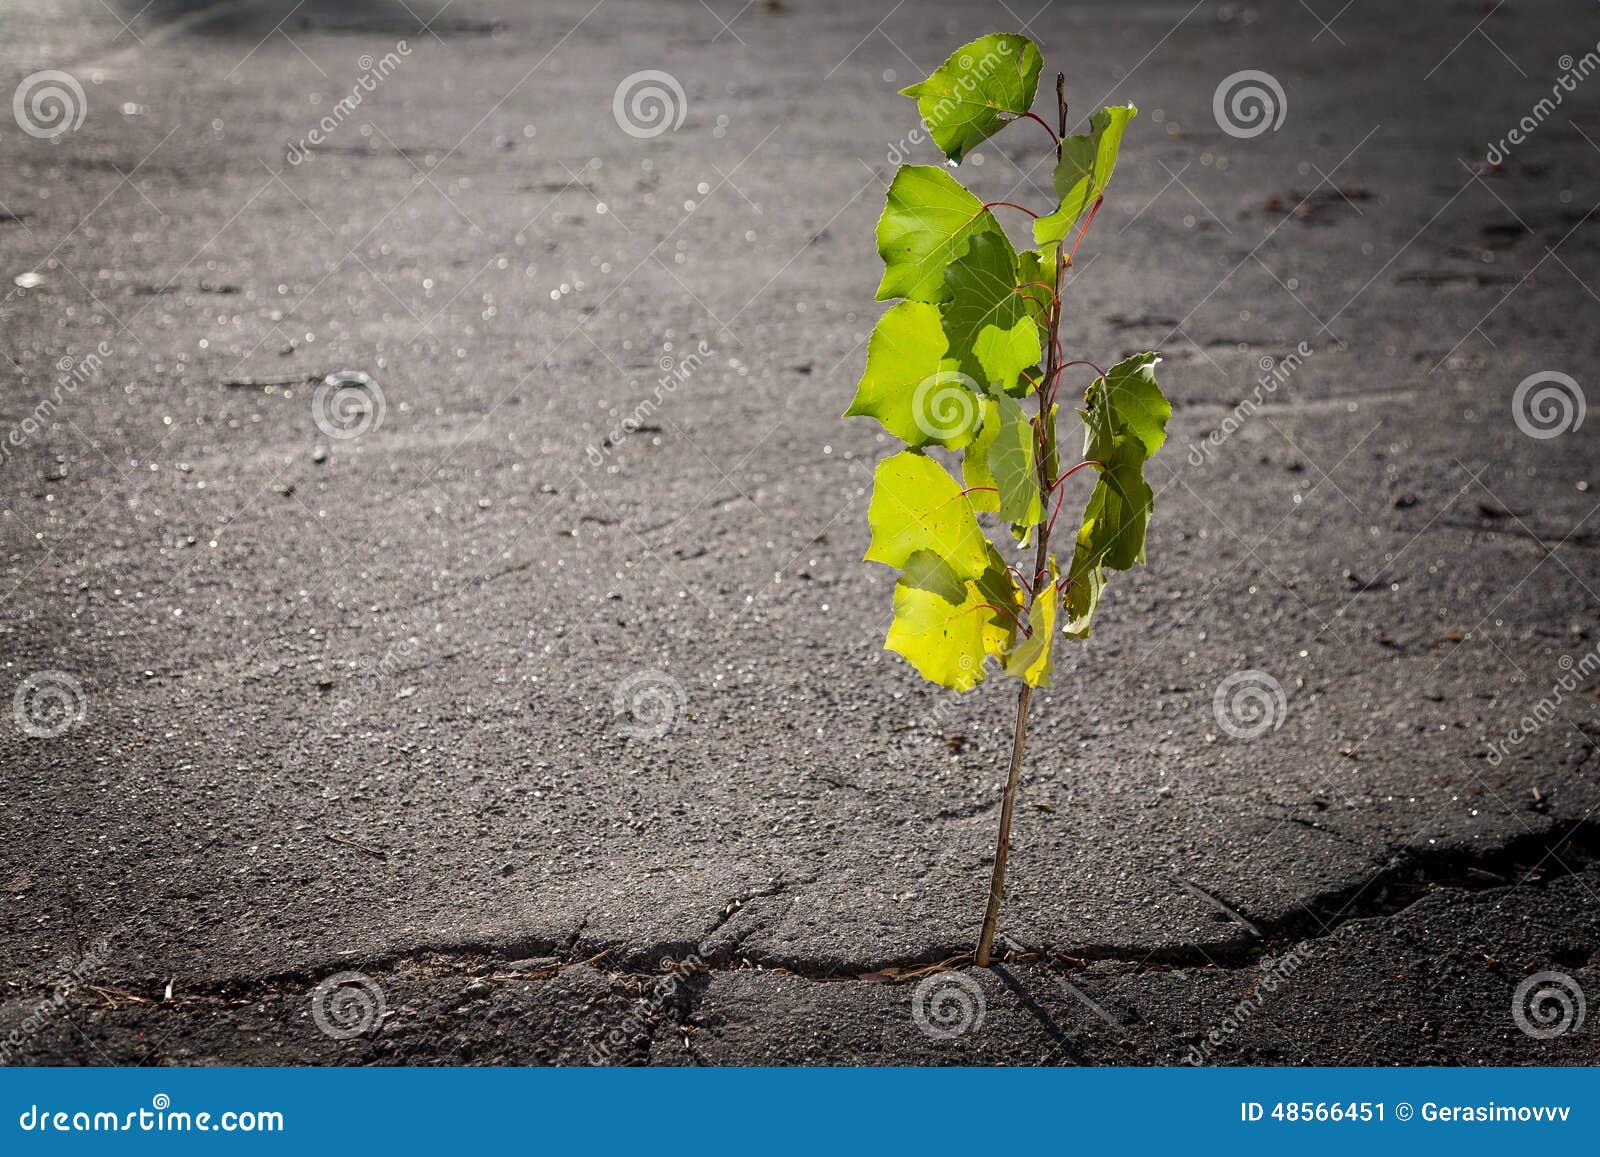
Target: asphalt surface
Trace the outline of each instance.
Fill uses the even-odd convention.
[[[1562,372],[1579,398],[1600,348],[1600,86],[1557,84],[1600,40],[1591,5],[1290,6],[925,4],[456,1],[441,13],[389,3],[62,3],[0,13],[3,92],[59,69],[81,86],[82,124],[47,138],[0,116],[0,694],[0,1058],[13,1063],[1183,1063],[1508,1063],[1596,1063],[1593,1026],[1535,1036],[1512,1015],[1523,981],[1596,995],[1599,611],[1596,422],[1531,422],[1524,379]],[[869,420],[842,422],[878,307],[872,227],[900,152],[931,162],[901,88],[973,35],[1025,26],[1067,76],[1075,116],[1126,99],[1142,109],[1069,288],[1066,348],[1099,361],[1157,348],[1174,410],[1144,570],[1116,577],[1088,644],[1058,646],[1055,685],[1036,700],[1001,928],[1012,958],[991,973],[960,968],[982,917],[1014,691],[941,694],[881,647],[894,576],[861,561],[872,463],[896,448]],[[988,197],[1046,205],[1048,140],[1023,124],[983,146],[961,174]],[[1212,97],[1238,71],[1265,71],[1282,91],[1282,122],[1253,136],[1223,131]],[[364,973],[386,1014],[346,1039],[317,1025],[318,986],[346,971]],[[643,70],[668,73],[673,128],[629,134],[618,86]],[[1214,701],[1230,675],[1268,692],[1259,736]],[[365,406],[332,413],[315,387],[337,370],[370,374]],[[954,1025],[916,1016],[922,983],[959,986]]]

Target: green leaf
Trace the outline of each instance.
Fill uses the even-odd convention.
[[[995,389],[1008,394],[1025,396],[1033,388],[1029,380],[1020,378],[1021,371],[1037,366],[1040,356],[1038,332],[1031,321],[1024,320],[1008,331],[991,325],[981,332],[973,347],[986,381]],[[1023,383],[1019,390],[1019,378]]]
[[[975,234],[1003,232],[992,214],[945,170],[935,166],[904,166],[900,167],[890,187],[876,233],[878,248],[886,267],[876,295],[879,301],[901,296],[915,301],[940,302],[946,297],[944,267],[966,253],[968,242]]]
[[[867,511],[873,538],[864,559],[904,568],[912,554],[926,550],[945,562],[961,579],[977,579],[987,568],[989,547],[961,485],[937,462],[916,451],[907,450],[880,461],[875,473],[873,498]]]
[[[1091,536],[1096,560],[1109,569],[1125,570],[1145,560],[1145,535],[1154,495],[1143,474],[1146,457],[1143,446],[1136,437],[1126,435],[1118,438],[1113,448],[1108,468],[1102,471],[1085,511],[1084,528],[1092,527]]]
[[[902,165],[893,177],[875,235],[884,266],[877,299],[904,298],[880,318],[869,340],[866,365],[847,415],[870,415],[911,448],[878,462],[868,516],[872,537],[865,558],[900,568],[886,647],[904,656],[925,678],[947,687],[968,690],[989,675],[989,658],[1033,687],[1049,684],[1055,631],[1086,638],[1109,571],[1142,563],[1153,496],[1144,463],[1164,445],[1171,409],[1155,380],[1155,354],[1128,357],[1092,383],[1084,395],[1085,453],[1099,471],[1064,573],[1054,557],[1048,558],[1048,582],[1028,600],[978,523],[980,512],[994,514],[1025,542],[1041,530],[1050,501],[1039,481],[1060,471],[1056,445],[1041,446],[1020,400],[1043,385],[1037,369],[1057,309],[1052,294],[1066,239],[1104,195],[1115,167],[1122,137],[1136,110],[1129,105],[1096,111],[1085,134],[1062,140],[1052,181],[1060,203],[1054,213],[1034,221],[1034,248],[1018,252],[982,201],[939,166]],[[966,44],[929,77],[907,88],[934,140],[952,162],[958,162],[1011,121],[1030,114],[1042,65],[1038,49],[1023,36],[996,34]],[[963,457],[960,472],[923,452],[936,444]],[[1029,625],[1025,638],[1018,620],[1026,606]]]
[[[989,451],[989,468],[998,488],[1000,517],[1018,527],[1031,527],[1043,520],[1036,452],[1036,433],[1021,405],[1014,399],[1003,395],[995,399],[1000,427]]]
[[[914,447],[934,443],[956,450],[973,440],[981,420],[981,401],[957,370],[955,361],[944,357],[947,346],[937,307],[921,302],[900,302],[880,318],[869,340],[866,367],[855,396],[845,416],[874,416],[890,433]]]
[[[1143,476],[1144,445],[1133,435],[1122,435],[1110,449],[1110,457],[1085,508],[1069,572],[1068,611],[1068,633],[1081,638],[1089,634],[1089,621],[1104,585],[1103,568],[1125,570],[1144,561],[1146,531],[1154,496]]]
[[[945,269],[946,299],[939,308],[951,356],[956,358],[963,373],[1000,391],[1014,390],[1019,372],[1037,364],[1041,355],[1038,326],[1031,315],[1026,298],[1018,290],[1018,257],[1004,234],[981,233],[972,238],[966,252]]]
[[[957,50],[940,68],[922,81],[903,90],[901,94],[915,99],[922,119],[936,143],[951,161],[959,162],[967,152],[1011,121],[1025,114],[1033,104],[1042,58],[1036,46],[1022,35],[994,34],[981,37]]]
[[[1068,585],[1065,600],[1067,619],[1062,631],[1068,637],[1081,640],[1089,637],[1092,617],[1105,586],[1104,569],[1092,560],[1091,553],[1080,545],[1075,551],[1069,570]]]
[[[1052,646],[1057,616],[1059,573],[1054,556],[1049,559],[1050,582],[1036,593],[1029,613],[1031,633],[1016,644],[1006,658],[1005,669],[1007,673],[1037,687],[1048,686],[1051,669]]]
[[[1035,242],[1041,245],[1062,240],[1082,216],[1103,193],[1111,178],[1126,124],[1138,111],[1130,104],[1103,108],[1090,117],[1090,133],[1063,138],[1061,153],[1053,178],[1054,189],[1062,201],[1057,211],[1034,222],[1033,230]]]
[[[983,419],[980,431],[963,456],[963,478],[973,510],[980,512],[997,512],[1000,508],[998,485],[990,469],[988,458],[1000,430],[1000,415],[998,403],[992,398],[985,398],[983,404]]]
[[[1066,635],[1076,638],[1088,638],[1092,618],[1105,584],[1104,568],[1125,569],[1144,560],[1145,536],[1154,497],[1143,473],[1146,460],[1164,444],[1171,407],[1154,379],[1154,367],[1161,360],[1155,353],[1140,353],[1121,360],[1087,389],[1082,417],[1086,428],[1084,459],[1103,463],[1097,484],[1086,506],[1068,575]]]
[[[1162,359],[1154,352],[1144,352],[1127,357],[1112,367],[1104,378],[1096,378],[1085,393],[1087,432],[1084,457],[1089,460],[1107,461],[1114,439],[1125,434],[1135,436],[1143,445],[1146,457],[1154,455],[1165,442],[1165,427],[1173,410],[1155,380],[1154,368]]]
[[[985,678],[984,660],[989,656],[1004,654],[1016,634],[1015,617],[1021,606],[1021,596],[999,556],[990,545],[986,552],[986,565],[978,579],[962,579],[941,559],[928,552],[918,552],[909,559],[894,595],[894,620],[885,639],[885,647],[904,656],[924,678],[941,685],[965,692]]]
[[[1105,568],[1126,569],[1144,560],[1144,540],[1153,497],[1141,471],[1145,460],[1142,443],[1130,435],[1119,438],[1112,468],[1103,472],[1086,506],[1076,542],[1068,578],[1066,635],[1080,639],[1089,637],[1092,617],[1105,586]]]
[[[918,551],[910,556],[902,573],[897,580],[899,584],[937,595],[948,603],[960,603],[967,597],[972,580],[957,575],[944,560],[929,551]]]

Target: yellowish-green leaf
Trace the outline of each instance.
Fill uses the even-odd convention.
[[[855,396],[845,416],[873,416],[893,435],[913,446],[936,443],[955,450],[972,441],[981,420],[980,399],[957,370],[955,361],[945,358],[946,342],[937,307],[922,302],[901,302],[881,316],[869,340],[866,367]]]
[[[961,485],[937,462],[916,451],[907,450],[881,461],[875,472],[873,496],[867,513],[873,537],[865,558],[903,569],[914,552],[927,551],[945,562],[956,575],[964,579],[977,579],[987,567],[989,547]]]
[[[917,101],[920,116],[935,141],[951,161],[959,162],[967,152],[1011,121],[1027,113],[1033,102],[1042,59],[1037,47],[1025,37],[1012,34],[986,34],[957,50],[942,66],[924,80],[901,91]]]
[[[983,404],[982,426],[976,438],[967,448],[962,460],[963,478],[973,510],[980,512],[997,512],[1000,508],[998,486],[989,466],[988,457],[1000,429],[999,406],[993,398],[985,398]]]
[[[1035,594],[1029,613],[1030,634],[1018,641],[1007,656],[1005,667],[1007,673],[1037,687],[1048,686],[1052,664],[1052,648],[1057,618],[1059,572],[1054,556],[1049,559],[1050,582]]]
[[[1089,133],[1063,138],[1060,158],[1054,171],[1053,184],[1061,202],[1057,211],[1034,222],[1033,230],[1035,242],[1042,245],[1062,240],[1103,193],[1112,176],[1125,127],[1138,110],[1133,105],[1105,107],[1091,116]]]
[[[1060,472],[1055,444],[1040,447],[1020,399],[1041,385],[1037,368],[1055,311],[1051,289],[1066,243],[1107,190],[1127,124],[1137,111],[1130,105],[1096,111],[1086,134],[1064,139],[1052,179],[1059,207],[1034,223],[1034,248],[1017,253],[986,206],[940,166],[902,166],[894,176],[876,234],[885,266],[877,297],[907,299],[881,317],[869,343],[866,367],[848,413],[872,416],[912,448],[878,463],[869,513],[871,541],[866,558],[901,568],[886,645],[939,685],[967,690],[991,673],[987,660],[1033,686],[1048,685],[1055,632],[1086,638],[1109,571],[1141,563],[1153,495],[1144,475],[1145,461],[1164,444],[1171,408],[1154,380],[1155,354],[1123,359],[1085,392],[1086,455],[1099,471],[1064,572],[1049,558],[1048,578],[1029,605],[978,522],[979,512],[994,513],[1025,541],[1040,532],[1050,504],[1038,480]],[[1039,52],[1025,38],[995,35],[965,45],[931,76],[909,88],[937,144],[956,161],[1031,107],[1040,68]],[[922,451],[936,444],[963,457],[959,472]],[[1027,637],[1017,621],[1028,604]]]
[[[964,692],[984,679],[986,658],[1004,654],[1014,639],[1022,597],[997,552],[988,547],[984,572],[975,580],[956,575],[942,559],[924,551],[911,556],[895,590],[894,618],[884,645],[907,659],[925,679]]]
[[[974,234],[1003,232],[991,212],[944,169],[934,166],[908,166],[900,166],[887,194],[885,210],[879,220],[876,233],[879,252],[886,267],[876,295],[878,300],[902,297],[917,301],[938,302],[946,298],[945,267],[964,254]]]

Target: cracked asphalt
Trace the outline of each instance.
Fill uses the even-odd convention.
[[[57,133],[0,115],[0,692],[0,1057],[8,1063],[1469,1063],[1600,1063],[1592,1024],[1532,1033],[1518,991],[1600,995],[1597,423],[1579,419],[1600,344],[1600,88],[1582,71],[1600,36],[1592,5],[1301,6],[939,3],[456,0],[452,3],[59,0],[0,13],[0,96],[62,71],[82,122]],[[1066,76],[1075,116],[1126,99],[1141,109],[1068,291],[1067,348],[1097,360],[1157,348],[1173,413],[1144,569],[1116,577],[1088,644],[1059,646],[1054,686],[1035,701],[996,970],[964,967],[983,911],[1014,693],[941,694],[881,647],[893,576],[861,559],[872,464],[896,447],[867,420],[842,421],[879,308],[872,229],[897,160],[932,161],[897,90],[977,34],[1026,28]],[[1047,140],[1019,124],[962,168],[985,198],[1048,202]],[[1218,88],[1244,70],[1269,74],[1282,118],[1253,136],[1224,131]],[[354,1035],[325,1029],[329,979],[356,971],[371,1017]],[[639,72],[661,73],[669,123],[641,128],[619,90]],[[333,399],[318,384],[343,370],[376,384]]]

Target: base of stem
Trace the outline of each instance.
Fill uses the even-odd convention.
[[[1025,684],[1019,693],[1012,753],[1003,799],[989,898],[976,952],[977,967],[990,967],[998,919],[1003,898],[1005,874],[1012,820],[1026,738],[1026,728],[1033,687]]]

